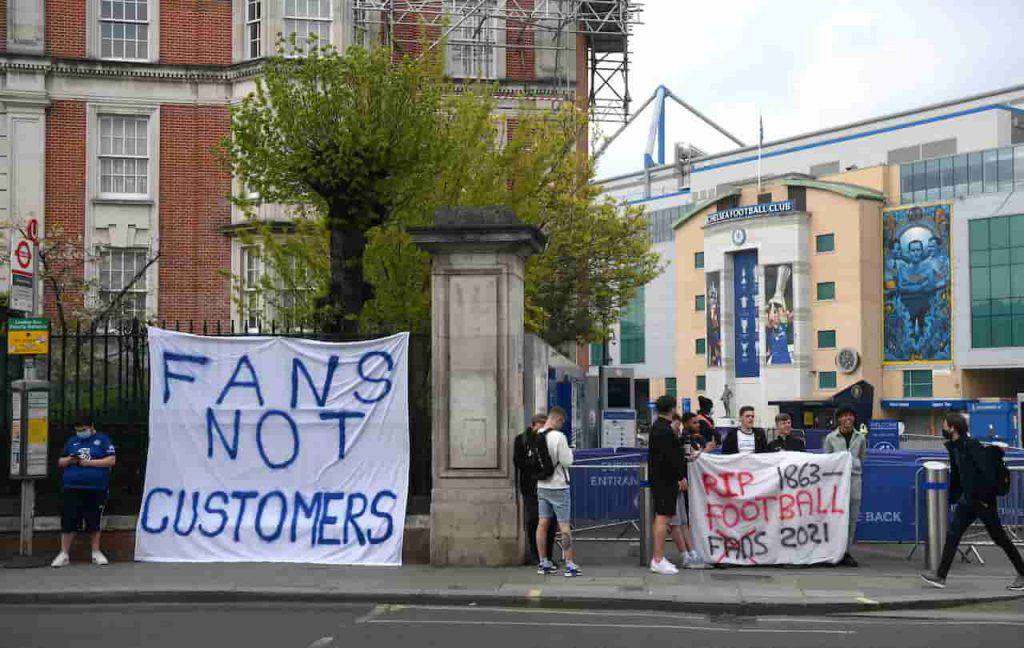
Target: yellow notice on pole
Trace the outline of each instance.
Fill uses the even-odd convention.
[[[13,318],[8,321],[7,341],[8,345],[8,354],[15,355],[49,355],[49,333],[48,320],[44,318]]]

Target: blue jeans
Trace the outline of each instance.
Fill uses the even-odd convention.
[[[538,513],[540,518],[555,518],[557,522],[569,524],[571,516],[571,507],[570,488],[558,489],[553,489],[537,488],[538,508]]]

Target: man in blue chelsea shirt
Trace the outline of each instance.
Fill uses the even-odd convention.
[[[51,563],[52,567],[63,567],[69,563],[69,552],[74,536],[82,528],[91,535],[92,563],[99,565],[107,565],[109,560],[100,552],[100,519],[107,496],[111,468],[115,465],[115,449],[110,439],[105,435],[97,433],[90,423],[77,423],[75,427],[75,435],[66,442],[58,465],[63,471],[63,502],[61,551]]]

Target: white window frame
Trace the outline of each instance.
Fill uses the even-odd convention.
[[[87,156],[89,168],[89,183],[90,195],[93,202],[155,203],[158,190],[160,160],[158,147],[160,126],[158,106],[131,106],[97,103],[89,105],[88,112]],[[100,163],[102,145],[100,120],[102,116],[148,117],[147,150],[148,156],[146,192],[133,194],[103,192],[101,184]]]
[[[97,113],[97,146],[95,158],[95,169],[98,191],[101,196],[116,198],[135,199],[144,199],[151,195],[152,162],[151,155],[152,147],[150,134],[151,122],[149,115],[109,113],[101,111]],[[103,149],[103,127],[105,122],[109,121],[113,124],[113,120],[123,120],[126,127],[129,122],[134,122],[136,129],[139,122],[144,122],[146,131],[143,141],[147,150],[144,155],[123,152],[116,154],[112,152],[105,153]],[[145,183],[145,191],[116,191],[103,189],[103,167],[104,160],[145,161],[145,174],[132,174],[135,178],[142,177]]]
[[[499,38],[499,21],[497,15],[498,0],[489,0],[478,10],[473,12],[457,27],[452,28],[447,37],[446,70],[449,77],[460,79],[498,79],[500,74],[499,56],[504,50]],[[479,0],[443,0],[444,11],[450,25],[454,25],[478,4]],[[455,62],[455,52],[461,50],[462,55],[469,54],[471,60],[467,63],[463,56],[459,62]],[[486,15],[485,24],[480,25],[479,13]],[[474,38],[474,33],[479,28],[481,32]]]
[[[242,245],[240,248],[239,261],[239,315],[240,327],[247,332],[257,332],[261,329],[266,316],[264,304],[260,294],[263,271],[262,249],[257,245]],[[254,260],[253,264],[250,268],[250,260]]]
[[[124,282],[133,279],[140,269],[149,262],[151,250],[147,247],[134,246],[128,247],[104,246],[98,249],[96,262],[97,282],[97,305],[102,309],[106,307],[105,295],[112,297],[118,294],[124,287]],[[124,299],[129,295],[142,296],[142,311],[137,313],[135,309],[126,317],[117,317],[116,320],[125,320],[137,318],[143,321],[147,320],[150,310],[150,285],[149,276],[150,266],[142,275],[140,279],[141,285],[137,283],[127,290],[125,298],[122,298],[121,307],[125,304]],[[122,279],[121,285],[107,288],[103,287],[103,275],[105,258],[112,258],[106,255],[119,252],[121,256],[120,270]],[[131,276],[127,276],[124,271],[124,255],[136,252],[139,256]]]
[[[312,17],[305,15],[301,15],[297,12],[288,14],[288,2],[304,2],[308,0],[279,0],[281,4],[281,34],[287,40],[293,32],[287,30],[288,21],[304,21],[308,23],[317,23],[321,25],[326,25],[326,39],[318,39],[318,45],[334,44],[334,23],[335,13],[334,0],[328,0],[328,17]],[[308,28],[305,36],[301,37],[296,33],[296,46],[307,46]]]
[[[111,60],[133,62],[155,62],[159,60],[160,44],[160,17],[159,2],[152,0],[147,0],[147,4],[148,44],[147,56],[143,58],[119,58],[102,56],[101,0],[86,0],[86,23],[88,27],[86,31],[86,53],[89,58],[104,60]]]
[[[255,60],[265,56],[265,40],[263,34],[263,24],[265,9],[265,2],[273,0],[243,0],[243,60]],[[254,40],[256,44],[256,53],[251,52]],[[255,17],[252,15],[255,8]]]

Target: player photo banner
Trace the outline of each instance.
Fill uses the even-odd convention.
[[[917,206],[883,211],[884,313],[884,362],[951,362],[951,271],[950,238],[951,204],[944,203],[939,205]]]
[[[766,342],[765,363],[771,365],[792,364],[794,352],[792,270],[792,264],[765,266],[765,336]]]

